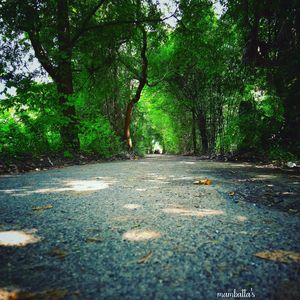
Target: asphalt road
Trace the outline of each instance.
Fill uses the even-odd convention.
[[[242,164],[200,161],[193,157],[165,156],[155,155],[144,159],[77,166],[0,177],[0,299],[204,299],[214,299],[246,296],[264,299],[300,299],[300,271],[299,265],[300,239],[300,226],[299,217],[293,209],[286,212],[261,204],[262,190],[266,196],[280,186],[281,203],[299,200],[300,177],[273,170]],[[271,260],[260,258],[255,254],[272,250]],[[212,180],[211,185],[199,185],[192,182],[204,179]]]

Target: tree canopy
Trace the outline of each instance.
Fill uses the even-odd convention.
[[[91,0],[87,1],[75,0],[0,0],[0,80],[3,86],[0,104],[0,156],[6,160],[17,156],[62,153],[66,156],[84,153],[108,157],[126,152],[142,154],[155,152],[158,144],[163,153],[180,153],[214,155],[248,155],[288,161],[300,157],[300,55],[300,11],[298,0],[274,0],[270,1],[240,0],[224,0],[217,3],[224,11],[217,13],[215,1],[205,0],[192,0],[168,1],[168,10],[164,1],[144,0]],[[17,92],[8,93],[13,86]]]

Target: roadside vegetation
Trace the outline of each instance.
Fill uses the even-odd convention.
[[[110,0],[72,1],[36,0],[24,1],[0,1],[0,78],[2,85],[0,108],[0,159],[2,166],[17,160],[22,161],[44,158],[47,162],[55,157],[72,160],[119,157],[157,152],[176,154],[190,154],[220,157],[286,162],[297,162],[300,156],[300,83],[299,79],[300,65],[300,16],[297,1],[274,0],[270,1],[238,0],[219,1],[218,8],[210,0],[190,0],[168,1],[168,8],[161,3],[140,0],[126,1],[120,5],[119,1]]]

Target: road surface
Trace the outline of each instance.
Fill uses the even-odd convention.
[[[248,295],[257,299],[296,299],[299,295],[300,274],[299,270],[300,234],[299,215],[276,209],[260,204],[261,191],[272,193],[280,185],[283,202],[293,196],[293,201],[299,201],[300,177],[245,164],[204,161],[189,157],[152,155],[143,159],[76,166],[0,177],[0,299],[20,298],[43,299],[215,299],[238,295]],[[257,253],[277,250],[291,251],[295,257],[287,261],[258,258]],[[197,185],[192,182],[204,179],[212,180],[211,185]]]

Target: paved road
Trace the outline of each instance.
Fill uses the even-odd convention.
[[[37,299],[104,299],[216,299],[226,292],[248,292],[257,299],[294,299],[299,296],[300,269],[298,264],[269,261],[256,257],[255,253],[268,250],[282,250],[300,252],[300,224],[298,216],[242,200],[243,191],[254,197],[260,187],[267,186],[271,189],[280,183],[287,188],[287,194],[299,192],[300,182],[299,177],[240,164],[200,161],[192,157],[158,156],[138,160],[86,165],[0,177],[0,298],[6,299],[15,291],[34,291]],[[212,185],[195,185],[192,181],[207,178],[212,180]]]

